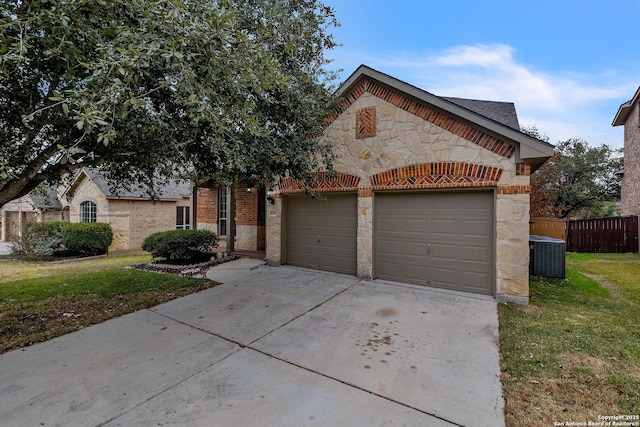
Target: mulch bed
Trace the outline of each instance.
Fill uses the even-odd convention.
[[[218,259],[212,259],[208,261],[196,264],[186,265],[179,265],[154,262],[139,264],[132,266],[132,268],[153,272],[170,274],[187,277],[201,278],[205,278],[207,270],[221,264],[238,259],[240,257],[233,255],[228,255]]]

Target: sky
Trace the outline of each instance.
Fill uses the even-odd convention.
[[[611,124],[620,105],[632,98],[640,84],[640,0],[484,0],[323,0],[324,5],[333,7],[340,26],[331,30],[339,47],[325,54],[334,61],[327,68],[339,71],[339,83],[345,80],[361,63],[437,95],[514,102],[521,126],[535,127],[553,143],[579,137],[596,146],[603,144],[618,148],[623,146],[623,127],[612,127]]]

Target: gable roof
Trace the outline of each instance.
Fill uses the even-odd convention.
[[[512,102],[506,102],[490,101],[449,97],[442,97],[442,98],[455,104],[498,122],[513,129],[520,131],[520,126],[516,111],[515,106]]]
[[[516,127],[517,117],[507,117],[515,113],[515,107],[508,113],[509,107],[503,103],[492,101],[470,100],[459,98],[446,98],[440,97],[364,65],[360,65],[354,72],[337,90],[337,95],[344,97],[343,107],[350,105],[361,95],[364,90],[360,84],[369,80],[388,90],[377,90],[390,100],[395,101],[397,105],[410,111],[418,111],[421,107],[409,104],[415,101],[422,106],[427,105],[445,119],[437,118],[436,124],[445,123],[447,119],[453,117],[458,120],[468,124],[475,129],[479,129],[476,143],[486,148],[494,147],[492,151],[511,157],[513,150],[505,150],[503,146],[519,146],[519,160],[526,161],[530,164],[533,171],[553,155],[554,146],[523,133]],[[397,99],[404,96],[408,101]]]
[[[32,191],[29,195],[35,207],[39,209],[61,209],[62,205],[58,197],[56,188],[50,187],[46,187],[46,194],[39,191]]]
[[[633,107],[640,99],[640,87],[639,87],[632,99],[624,103],[620,106],[612,123],[612,126],[624,125],[627,120],[630,113]]]
[[[139,186],[132,187],[131,189],[125,189],[113,192],[106,179],[98,169],[82,168],[64,194],[72,194],[83,179],[87,178],[94,182],[94,183],[106,197],[108,199],[122,199],[145,200],[151,200],[145,187]],[[167,184],[157,189],[158,200],[173,201],[181,200],[190,195],[190,182],[186,180],[171,179]]]

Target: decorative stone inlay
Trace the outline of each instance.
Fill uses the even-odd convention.
[[[359,139],[371,137],[376,137],[376,107],[366,107],[357,111],[356,114],[355,139]]]
[[[516,175],[525,176],[530,176],[531,174],[531,167],[529,164],[525,163],[516,163]]]
[[[502,185],[497,188],[498,194],[531,194],[531,185]]]
[[[370,181],[374,190],[392,188],[396,189],[405,188],[446,188],[492,186],[496,186],[502,172],[501,168],[461,162],[435,162],[408,166],[390,170],[371,176]]]
[[[343,173],[339,173],[332,175],[325,171],[315,172],[310,189],[314,191],[321,192],[350,191],[356,191],[360,180],[359,176]],[[294,179],[290,177],[285,177],[280,184],[280,193],[293,193],[302,192],[306,189],[303,181]]]
[[[511,158],[515,151],[515,147],[498,138],[478,129],[460,120],[453,115],[430,107],[412,98],[401,92],[369,79],[365,79],[349,93],[345,95],[340,106],[327,116],[324,126],[328,126],[361,96],[367,92],[429,122],[434,124],[479,146],[507,158]]]

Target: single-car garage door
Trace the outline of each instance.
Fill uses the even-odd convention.
[[[322,196],[324,200],[307,197],[286,197],[286,263],[298,266],[356,275],[357,196],[352,194]]]
[[[375,256],[374,273],[377,278],[483,294],[493,294],[494,282],[494,203],[493,192],[375,193]]]

